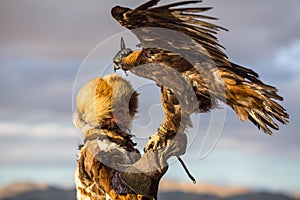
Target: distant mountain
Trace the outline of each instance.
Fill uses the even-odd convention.
[[[188,200],[219,200],[223,199],[213,195],[201,195],[189,193],[177,192],[164,192],[159,194],[159,200],[183,200],[181,199]]]
[[[66,190],[48,186],[43,184],[28,184],[22,183],[24,184],[15,184],[0,188],[0,200],[76,200],[75,190],[69,189],[71,190]],[[190,200],[297,200],[280,194],[262,193],[252,193],[240,195],[233,195],[235,196],[221,198],[214,195],[196,194],[180,192],[163,192],[159,194],[159,200],[183,200],[181,199]]]
[[[296,199],[281,195],[282,194],[261,193],[253,193],[249,194],[239,195],[228,197],[223,198],[212,195],[198,195],[189,193],[175,192],[168,192],[166,193],[161,193],[159,196],[159,200],[183,200],[181,199],[190,200],[296,200]]]
[[[19,184],[14,184],[6,186],[7,187],[0,188],[0,200],[75,200],[75,190],[66,190],[60,189],[43,184],[21,183],[17,183]]]

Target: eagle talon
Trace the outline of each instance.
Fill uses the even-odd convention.
[[[167,145],[167,141],[166,137],[158,132],[159,133],[156,133],[149,138],[150,140],[146,145],[144,149],[145,152],[152,150],[155,150],[166,147]]]

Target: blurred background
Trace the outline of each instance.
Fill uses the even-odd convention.
[[[92,0],[85,1],[57,0],[48,1],[28,0],[0,0],[0,152],[0,186],[20,182],[38,182],[65,188],[74,188],[73,173],[76,167],[77,146],[83,141],[72,124],[72,100],[73,88],[76,93],[85,82],[94,77],[113,72],[111,60],[119,46],[119,39],[124,29],[110,16],[110,9],[117,4],[134,7],[142,2],[136,0],[124,1],[112,0],[108,1]],[[300,109],[298,103],[300,96],[300,1],[296,0],[254,0],[250,1],[242,0],[207,0],[201,5],[215,7],[206,14],[220,18],[216,23],[230,30],[229,32],[220,32],[218,36],[220,43],[226,47],[226,52],[232,61],[255,70],[264,82],[276,86],[285,99],[283,103],[290,115],[290,124],[283,127],[272,136],[264,134],[251,124],[240,122],[229,108],[223,109],[222,115],[225,119],[218,142],[212,150],[201,151],[201,145],[205,136],[197,133],[207,129],[212,120],[219,120],[210,114],[203,114],[194,120],[196,128],[189,131],[190,148],[183,158],[199,183],[223,187],[244,188],[255,191],[266,191],[294,195],[300,192],[300,138],[299,129]],[[143,109],[152,108],[147,117],[140,116],[145,122],[138,122],[148,126],[147,120],[159,122],[162,117],[161,108],[146,105],[155,105],[159,100],[159,90],[142,86],[141,104]],[[172,183],[191,184],[179,164],[174,161],[164,179],[164,189]],[[145,133],[137,138],[148,137],[157,126],[151,124]],[[95,46],[97,51],[95,62],[86,62]],[[148,103],[149,97],[154,98],[156,103]],[[138,135],[139,130],[132,133]],[[129,74],[128,80],[133,76]],[[165,4],[171,1],[165,0]]]

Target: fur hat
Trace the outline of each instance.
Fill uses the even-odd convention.
[[[96,78],[90,81],[82,87],[77,96],[76,112],[74,113],[73,120],[76,127],[80,129],[84,132],[96,127],[101,127],[104,123],[113,118],[115,112],[121,109],[125,109],[128,110],[128,118],[131,118],[125,120],[127,124],[121,124],[130,127],[132,119],[137,111],[138,105],[138,93],[134,90],[129,82],[125,80],[121,77],[115,74],[111,74],[106,76],[102,78]]]

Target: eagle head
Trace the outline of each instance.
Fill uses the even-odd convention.
[[[123,38],[121,38],[121,46],[120,44],[121,49],[115,56],[113,59],[114,65],[115,63],[114,70],[115,71],[119,69],[123,69],[122,63],[122,59],[126,57],[132,53],[133,53],[132,49],[128,48],[126,48],[125,43]]]

